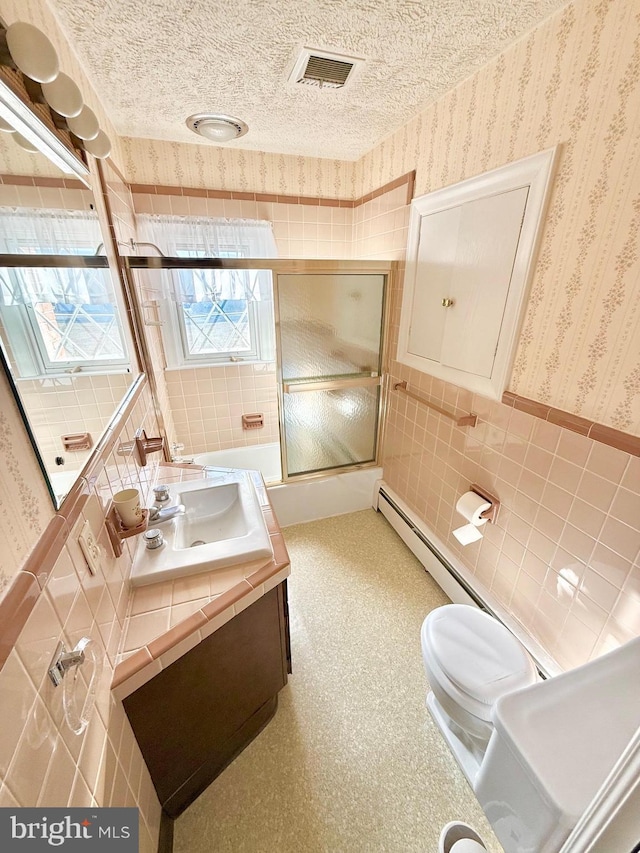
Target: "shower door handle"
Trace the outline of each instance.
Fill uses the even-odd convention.
[[[359,376],[352,376],[341,379],[332,378],[307,381],[288,381],[283,382],[283,389],[284,393],[297,393],[310,391],[333,390],[367,386],[372,387],[380,385],[381,377],[376,375],[366,374]]]

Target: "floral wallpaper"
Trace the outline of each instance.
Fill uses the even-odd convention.
[[[355,197],[356,188],[354,163],[349,161],[278,154],[215,146],[135,138],[122,138],[121,143],[124,159],[123,166],[126,178],[132,183],[177,186],[301,196],[307,196],[351,199]]]
[[[514,392],[629,433],[640,434],[640,367],[638,363],[640,312],[640,8],[635,0],[583,0],[569,5],[425,111],[360,160],[356,166],[358,195],[416,167],[416,195],[421,195],[552,146],[559,146],[559,161],[509,389]]]
[[[54,514],[53,504],[23,425],[22,419],[4,371],[0,368],[0,457],[4,463],[0,466],[0,552],[0,596],[26,558]]]

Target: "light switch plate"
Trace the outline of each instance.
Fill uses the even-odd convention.
[[[98,571],[100,566],[101,550],[88,520],[84,524],[79,534],[78,541],[88,566],[90,573],[94,576]]]

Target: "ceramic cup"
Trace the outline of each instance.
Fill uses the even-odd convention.
[[[126,489],[115,494],[113,500],[117,513],[124,527],[129,529],[137,526],[143,521],[143,514],[140,502],[140,495],[138,489]]]

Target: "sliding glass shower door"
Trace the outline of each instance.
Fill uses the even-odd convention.
[[[281,437],[283,444],[283,468],[288,478],[372,462],[376,459],[380,393],[381,351],[383,307],[386,276],[382,274],[336,272],[332,273],[282,273],[277,275],[277,332],[279,355]]]

